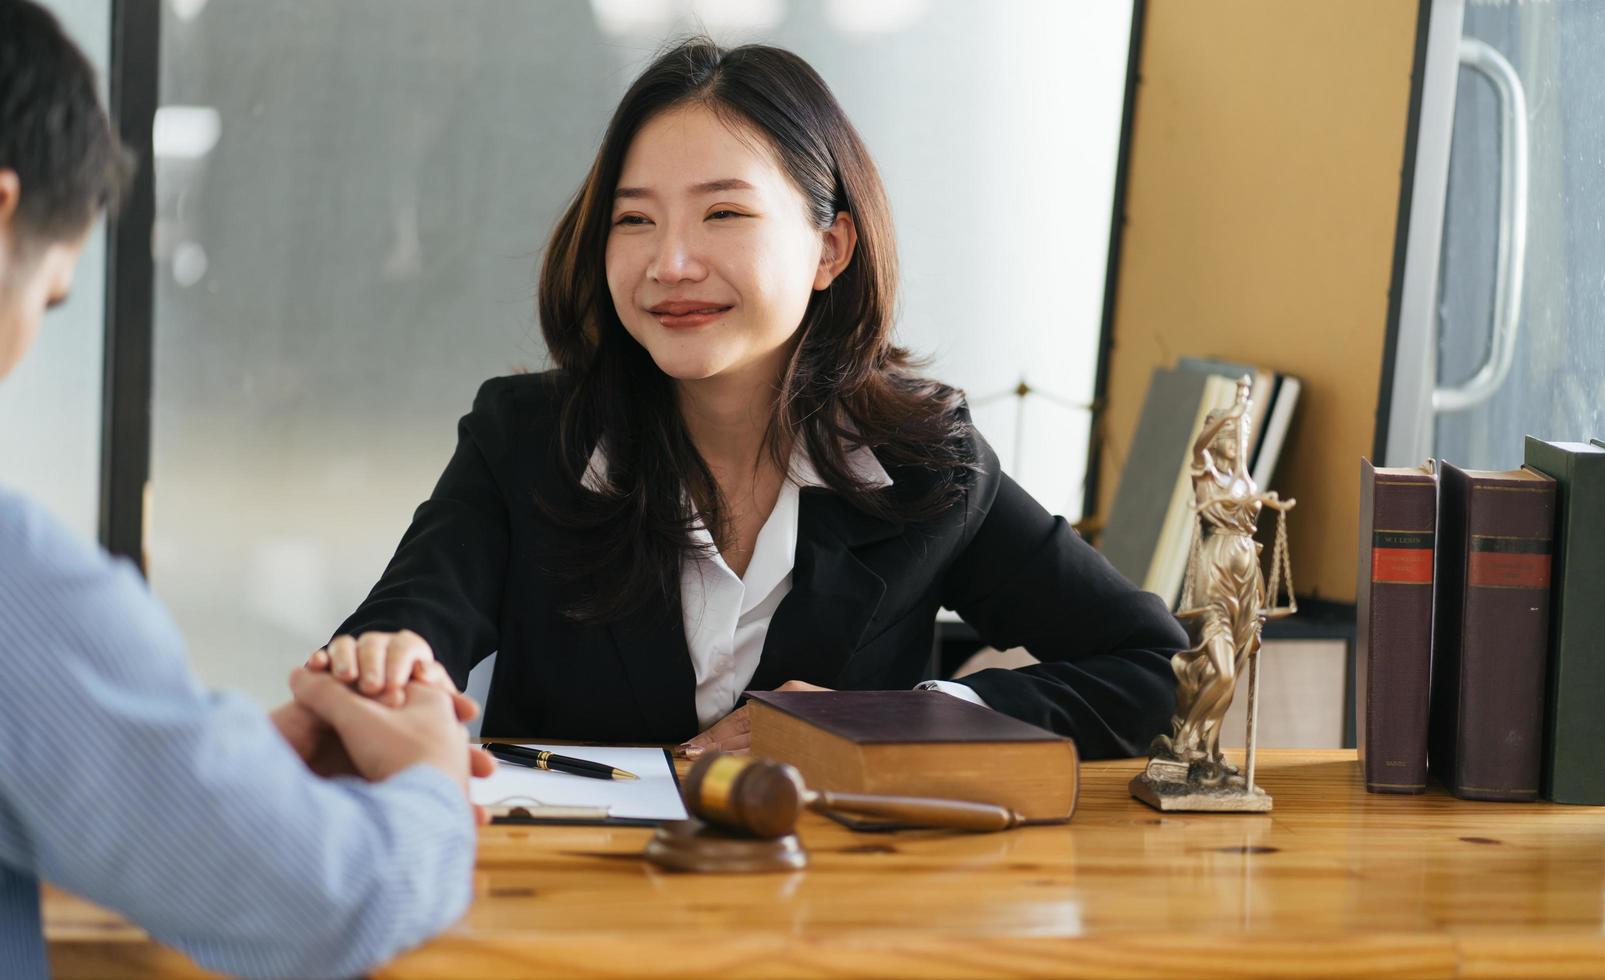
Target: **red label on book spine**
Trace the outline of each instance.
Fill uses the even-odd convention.
[[[1433,580],[1433,552],[1431,548],[1391,548],[1375,547],[1372,554],[1372,581],[1380,583],[1431,585]]]
[[[1550,587],[1551,555],[1487,551],[1474,551],[1469,557],[1468,584],[1474,587],[1531,588],[1537,589]]]

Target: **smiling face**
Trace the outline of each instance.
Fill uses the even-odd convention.
[[[608,285],[619,318],[630,335],[647,350],[660,370],[683,384],[722,378],[772,384],[779,377],[787,345],[802,321],[812,292],[827,287],[849,260],[854,240],[851,218],[844,213],[823,233],[810,222],[804,197],[779,166],[766,142],[755,133],[735,131],[706,107],[691,105],[665,111],[642,125],[625,156],[615,197],[605,259]]]

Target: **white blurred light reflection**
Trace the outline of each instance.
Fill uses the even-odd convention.
[[[615,37],[633,34],[650,33],[659,33],[672,21],[674,14],[672,0],[589,0],[598,27],[605,33]]]
[[[175,248],[172,258],[172,274],[177,285],[188,288],[195,285],[205,276],[208,266],[208,258],[204,249],[198,243],[191,241],[184,241]]]
[[[181,21],[189,22],[197,18],[207,5],[208,0],[171,0],[171,7],[176,17]]]
[[[221,125],[220,113],[214,108],[205,106],[168,105],[159,107],[155,113],[152,136],[155,157],[170,160],[198,160],[210,153],[219,140]]]
[[[692,12],[701,27],[717,38],[727,34],[763,32],[773,30],[785,19],[785,0],[692,0]]]
[[[929,6],[929,0],[828,0],[825,9],[826,19],[833,28],[847,35],[866,36],[901,32],[910,28],[925,16]]]

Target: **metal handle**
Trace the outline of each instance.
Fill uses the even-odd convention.
[[[1527,102],[1522,82],[1510,62],[1492,46],[1473,38],[1461,38],[1458,57],[1461,66],[1479,72],[1489,79],[1500,99],[1501,120],[1500,143],[1501,169],[1500,208],[1492,334],[1488,357],[1471,377],[1458,385],[1435,387],[1432,397],[1432,409],[1438,413],[1464,410],[1489,399],[1504,383],[1512,367],[1520,322],[1527,235],[1528,155]]]

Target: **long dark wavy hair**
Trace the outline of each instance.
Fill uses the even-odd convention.
[[[544,338],[566,381],[558,445],[568,484],[563,506],[542,502],[548,516],[579,533],[583,546],[562,555],[553,574],[577,588],[565,611],[578,621],[613,621],[657,599],[678,607],[680,562],[704,549],[690,536],[699,514],[717,542],[725,540],[726,506],[716,481],[692,443],[678,406],[674,383],[624,329],[607,288],[605,258],[615,191],[627,151],[641,126],[662,112],[686,105],[702,105],[728,123],[764,138],[806,200],[810,219],[823,232],[845,210],[857,224],[857,246],[847,266],[826,289],[814,292],[792,342],[776,390],[764,448],[784,471],[789,451],[802,440],[822,480],[855,508],[878,517],[914,523],[937,516],[961,496],[963,475],[970,467],[966,421],[957,391],[917,376],[911,354],[891,341],[898,267],[889,205],[880,177],[860,138],[821,77],[797,55],[775,47],[749,44],[727,50],[700,36],[681,42],[657,58],[632,84],[613,115],[595,160],[549,240],[540,274],[538,308]],[[847,447],[868,445],[889,465],[918,467],[932,476],[882,491],[857,481],[846,464]],[[609,487],[602,493],[579,488],[590,453],[600,440],[606,446]]]

